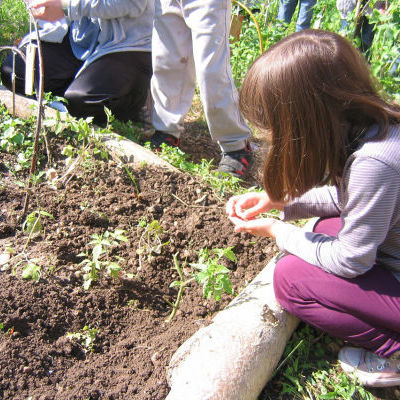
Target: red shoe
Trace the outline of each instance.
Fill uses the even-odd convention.
[[[164,142],[167,146],[174,147],[179,147],[179,144],[180,140],[174,136],[164,132],[160,131],[156,131],[150,139],[150,146],[153,150],[160,151],[161,151],[161,146]]]

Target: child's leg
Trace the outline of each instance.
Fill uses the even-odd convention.
[[[229,38],[231,11],[231,0],[183,0],[185,21],[192,31],[194,58],[197,78],[206,118],[211,135],[214,141],[218,141],[223,151],[228,152],[245,149],[250,132],[239,111],[237,91],[232,76],[230,61]]]
[[[153,74],[151,82],[151,90],[154,101],[153,124],[155,129],[161,131],[172,134],[178,138],[183,129],[184,118],[191,106],[195,89],[195,75],[191,33],[183,18],[180,0],[164,0],[161,5],[160,0],[156,0],[155,4],[156,10],[155,15],[152,46]]]
[[[391,272],[379,266],[375,266],[364,274],[352,279],[342,278],[326,272],[292,255],[285,256],[277,263],[274,278],[274,287],[277,300],[286,310],[306,322],[332,335],[374,352],[382,356],[388,356],[396,351],[400,350],[400,284]],[[328,219],[323,221],[316,227],[315,231],[335,235],[340,228],[340,219]]]

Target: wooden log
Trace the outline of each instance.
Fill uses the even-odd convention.
[[[171,389],[166,400],[255,400],[271,377],[282,355],[287,342],[298,324],[298,319],[284,311],[276,301],[273,289],[273,273],[276,262],[274,257],[268,264],[237,298],[215,317],[210,325],[200,329],[179,348],[173,356],[168,368],[168,379]]]
[[[157,166],[168,170],[177,171],[173,166],[159,157],[151,151],[115,133],[104,134],[102,139],[110,152],[119,157],[125,162],[140,165],[144,163]],[[36,100],[30,99],[19,95],[15,95],[15,116],[26,119],[36,114],[38,105]],[[13,94],[3,86],[0,86],[0,102],[4,104],[10,113],[13,113]],[[67,120],[67,113],[59,113],[53,108],[45,106],[44,109],[45,118],[57,119],[59,114],[61,121]]]

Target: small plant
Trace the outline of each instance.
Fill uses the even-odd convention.
[[[22,274],[22,278],[28,280],[35,280],[37,283],[40,279],[41,275],[41,266],[37,264],[33,260],[29,262],[23,267]]]
[[[39,233],[43,230],[43,226],[41,222],[41,217],[45,216],[54,219],[54,217],[49,213],[45,211],[41,210],[36,210],[28,214],[22,226],[22,230],[27,232],[30,236],[34,234]]]
[[[187,286],[190,282],[194,281],[195,278],[193,277],[187,280],[185,280],[182,268],[179,263],[177,257],[178,253],[173,255],[174,266],[173,267],[177,272],[179,277],[179,281],[173,281],[170,285],[170,287],[179,287],[177,297],[174,303],[171,302],[165,299],[168,304],[172,307],[172,312],[166,320],[166,322],[170,322],[175,316],[178,309],[183,296],[184,291]]]
[[[229,269],[219,263],[221,258],[225,257],[236,263],[236,257],[231,247],[225,249],[215,248],[211,252],[207,249],[203,249],[199,251],[199,258],[198,263],[189,264],[200,271],[196,273],[192,273],[192,277],[188,279],[184,278],[183,269],[180,265],[177,258],[178,253],[174,254],[173,258],[174,264],[173,268],[178,272],[179,280],[171,282],[170,287],[178,287],[178,292],[177,297],[174,303],[170,302],[166,300],[168,304],[172,307],[172,311],[166,321],[170,322],[175,316],[183,297],[184,291],[191,282],[195,281],[203,286],[203,296],[207,299],[213,298],[217,301],[220,299],[223,292],[234,294],[229,276]]]
[[[140,237],[139,241],[138,248],[136,252],[139,256],[139,268],[141,268],[142,255],[146,254],[148,259],[151,259],[153,253],[160,254],[162,247],[168,245],[169,241],[163,243],[160,237],[164,232],[164,230],[157,220],[153,220],[152,222],[148,223],[144,220],[140,220],[138,225],[142,228],[144,228],[144,230]]]
[[[81,331],[74,333],[67,333],[67,337],[71,340],[75,340],[76,341],[84,348],[85,352],[89,352],[88,351],[92,352],[94,348],[94,346],[97,336],[99,332],[98,330],[94,328],[90,328],[89,326],[84,326]]]
[[[197,263],[193,263],[190,265],[199,270],[199,272],[194,275],[197,282],[203,286],[203,296],[208,299],[212,297],[216,300],[220,299],[223,292],[230,294],[234,294],[229,276],[229,269],[219,263],[223,256],[233,262],[237,261],[236,257],[232,249],[234,247],[229,247],[225,249],[217,248],[210,251],[207,249],[200,250],[199,255],[199,259]]]
[[[118,262],[106,260],[103,258],[109,254],[112,246],[116,246],[120,244],[120,242],[126,242],[128,241],[127,237],[123,235],[125,231],[117,229],[113,232],[106,231],[104,234],[99,235],[95,234],[91,235],[92,241],[88,243],[93,246],[91,256],[87,253],[80,253],[78,257],[87,257],[79,264],[82,264],[84,273],[83,278],[84,281],[83,286],[86,290],[90,288],[92,282],[97,281],[99,277],[99,272],[104,268],[106,269],[108,274],[114,278],[118,278],[121,268]],[[119,262],[123,260],[121,257],[116,257]]]

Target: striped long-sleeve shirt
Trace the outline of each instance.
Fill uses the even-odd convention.
[[[326,186],[311,190],[285,207],[283,214],[284,220],[290,220],[315,216],[319,217],[340,216],[342,223],[342,228],[336,237],[306,231],[289,224],[279,224],[276,233],[277,244],[280,249],[295,255],[310,263],[336,275],[350,278],[366,272],[376,263],[390,269],[400,282],[400,125],[391,126],[387,136],[380,140],[372,140],[379,129],[375,126],[366,133],[366,140],[349,158],[346,163],[340,187]]]

